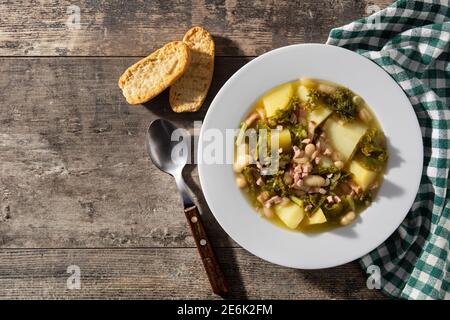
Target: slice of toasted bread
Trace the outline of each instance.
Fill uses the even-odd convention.
[[[183,41],[189,46],[191,53],[191,62],[186,72],[171,86],[169,94],[169,102],[174,112],[194,112],[199,110],[205,99],[211,83],[214,67],[214,53],[215,49],[213,39],[209,32],[201,27],[192,27],[184,36]]]
[[[174,41],[167,44],[128,68],[121,76],[118,83],[128,103],[133,104],[140,104],[148,101],[170,86],[186,71],[190,61],[190,54],[189,47],[184,43],[180,41]]]

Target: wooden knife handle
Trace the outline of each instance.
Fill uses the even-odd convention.
[[[207,236],[198,210],[196,206],[193,206],[184,210],[194,238],[199,252],[210,282],[213,292],[222,297],[223,297],[229,292],[228,287],[221,269],[215,255],[213,247]]]

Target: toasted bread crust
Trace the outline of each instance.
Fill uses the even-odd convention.
[[[190,48],[192,58],[191,63],[184,74],[171,86],[169,94],[169,102],[174,112],[194,112],[199,110],[203,103],[207,95],[212,79],[214,67],[214,58],[215,48],[213,39],[209,32],[203,28],[197,26],[188,30],[184,36],[183,40]]]
[[[118,84],[121,89],[128,103],[133,104],[140,104],[148,101],[170,86],[185,73],[189,65],[191,58],[189,47],[184,43],[180,41],[174,41],[167,44],[128,68],[122,75],[119,80]]]

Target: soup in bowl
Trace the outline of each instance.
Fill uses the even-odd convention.
[[[339,47],[317,44],[301,44],[276,49],[252,60],[236,72],[222,87],[212,101],[202,125],[198,141],[198,169],[201,186],[208,206],[222,228],[235,242],[253,254],[270,262],[294,268],[311,269],[332,267],[357,259],[378,246],[396,230],[406,215],[416,195],[422,174],[423,150],[421,131],[413,107],[400,87],[384,70],[368,59],[354,52]],[[217,150],[218,161],[210,161],[211,149]],[[227,141],[219,149],[210,147],[223,140]],[[262,202],[256,198],[265,190],[270,194],[261,197]],[[265,145],[268,154],[260,159],[260,151],[264,155]],[[267,199],[271,210],[264,210]],[[306,177],[318,174],[322,179]],[[247,128],[237,129],[242,122]],[[267,134],[257,134],[266,128]],[[247,133],[236,136],[237,131]],[[351,190],[344,188],[347,183]]]
[[[242,122],[235,143],[234,169],[236,176],[236,183],[258,214],[282,227],[303,232],[324,231],[340,226],[348,225],[355,221],[358,215],[371,204],[382,183],[385,167],[388,157],[384,133],[374,114],[361,96],[338,84],[316,79],[303,78],[298,81],[284,83],[267,92],[254,104],[249,113]]]

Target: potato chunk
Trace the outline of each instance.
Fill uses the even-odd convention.
[[[326,217],[321,208],[318,208],[310,217],[306,216],[303,220],[302,226],[309,226],[313,225],[326,223],[327,221]]]
[[[349,170],[353,175],[353,180],[364,190],[366,190],[371,183],[373,182],[377,175],[377,173],[373,171],[367,169],[363,167],[360,163],[356,161],[352,161],[349,166]]]
[[[305,213],[302,207],[291,201],[285,205],[275,205],[275,211],[280,220],[290,229],[294,229],[298,226],[305,216]]]
[[[303,209],[304,207],[303,202],[304,201],[295,196],[292,196],[290,197],[291,201],[292,201]]]
[[[294,91],[292,83],[286,83],[272,90],[265,95],[262,99],[265,112],[267,117],[271,117],[275,115],[276,111],[281,109],[285,109],[288,105],[290,101],[293,96]]]
[[[324,121],[332,114],[332,110],[324,106],[321,105],[319,106],[310,112],[309,117],[309,121],[313,121],[316,125],[317,126],[321,124]]]
[[[289,130],[287,129],[283,129],[283,130],[279,132],[279,148],[282,148],[284,152],[285,151],[290,149],[292,144],[291,135]]]
[[[357,145],[362,137],[366,132],[368,128],[364,125],[358,122],[354,122],[340,123],[333,118],[329,118],[324,125],[324,130],[332,145],[334,149],[338,151],[341,155],[344,161],[349,160],[353,154]]]
[[[300,199],[292,195],[291,200],[299,206],[300,206],[303,212],[304,217],[302,220],[302,226],[306,226],[325,223],[327,220],[321,208],[319,208],[310,216],[308,216],[304,210],[304,205],[303,200]]]

